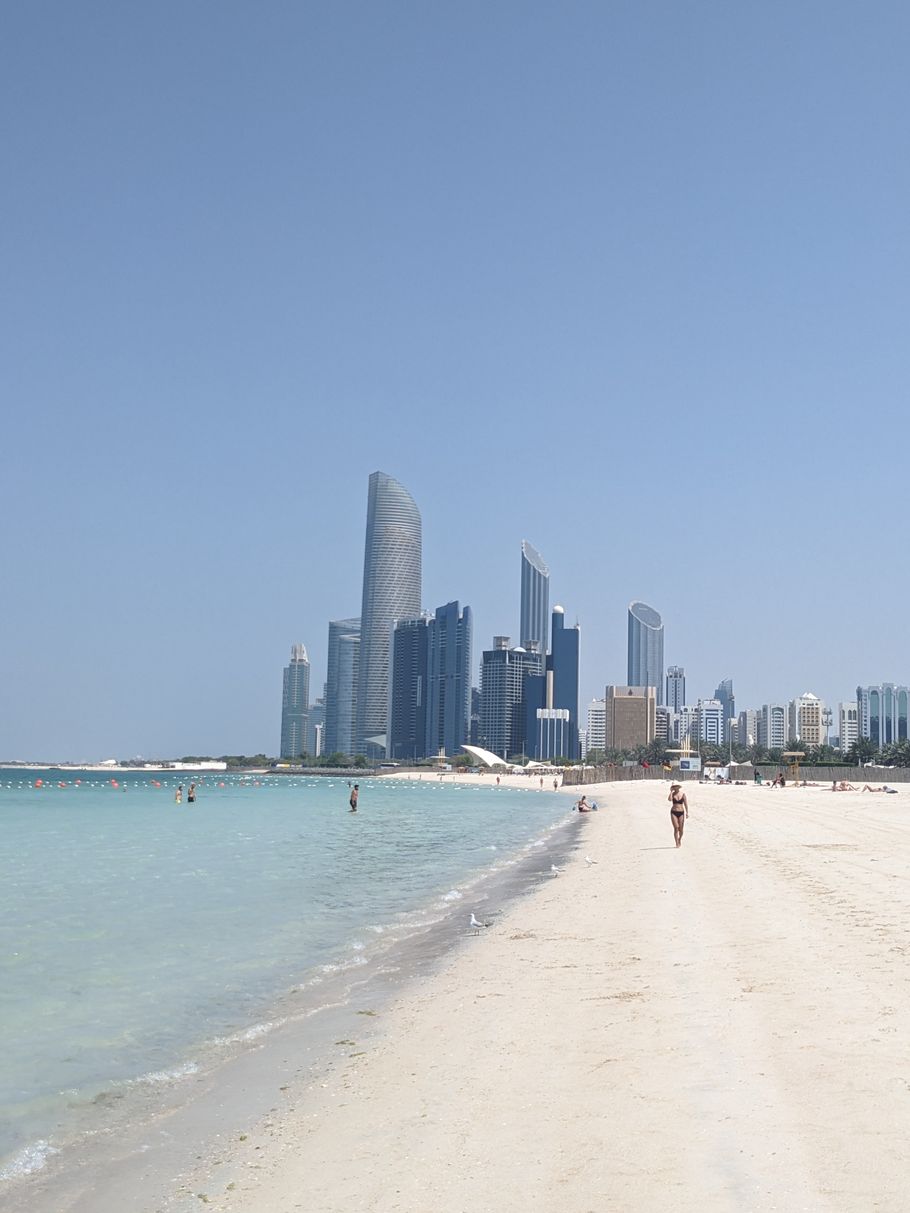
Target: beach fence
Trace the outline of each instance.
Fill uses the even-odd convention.
[[[699,772],[673,770],[669,772],[659,766],[643,767],[606,766],[566,768],[562,781],[565,786],[580,786],[597,783],[657,780],[683,782],[698,782],[704,776]],[[861,787],[866,783],[876,786],[910,783],[910,768],[831,766],[800,765],[800,782],[821,784],[844,781]],[[789,769],[787,764],[761,763],[753,767],[734,767],[731,778],[740,782],[751,782],[757,769],[765,781],[771,781],[781,770],[789,781]]]

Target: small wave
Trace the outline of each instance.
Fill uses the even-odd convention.
[[[271,1021],[258,1024],[240,1032],[215,1040],[215,1045],[228,1045],[240,1043],[247,1043],[268,1034],[285,1021]]]
[[[386,928],[385,926],[378,924],[369,924],[364,928],[377,934],[381,934],[385,932]]]
[[[38,1140],[23,1148],[4,1166],[0,1170],[0,1181],[6,1181],[33,1173],[44,1168],[49,1158],[59,1152],[45,1140]]]
[[[442,896],[441,900],[444,902],[451,902],[459,900],[463,898],[463,894],[455,888],[448,893]]]
[[[173,1082],[190,1076],[199,1072],[199,1065],[193,1061],[189,1061],[169,1070],[154,1071],[141,1075],[134,1079],[127,1080],[123,1085],[129,1086],[140,1085],[161,1085]]]
[[[329,963],[319,966],[319,972],[327,975],[345,971],[351,968],[358,967],[368,964],[366,958],[358,956],[344,961]]]

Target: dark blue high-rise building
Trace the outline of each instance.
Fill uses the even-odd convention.
[[[459,753],[463,744],[469,740],[470,718],[470,677],[472,634],[472,614],[468,605],[460,612],[458,600],[438,608],[429,624],[428,645],[428,683],[426,739],[427,755],[432,756],[441,752],[450,756]]]
[[[553,608],[551,624],[551,650],[546,659],[545,672],[528,678],[525,695],[527,746],[530,756],[539,761],[562,757],[575,761],[579,756],[578,711],[580,629],[577,624],[571,628],[565,628],[563,607],[557,606]]]
[[[481,671],[480,745],[488,749],[505,759],[527,753],[527,696],[537,684],[533,680],[542,673],[542,656],[537,652],[529,653],[522,647],[510,648],[508,636],[496,636],[494,640],[494,649],[483,652]]]
[[[388,756],[393,760],[411,762],[426,756],[427,744],[426,728],[427,720],[428,644],[429,619],[425,616],[419,618],[399,620],[394,627],[391,646],[391,684],[389,710],[389,733]]]
[[[398,761],[411,761],[440,754],[455,755],[469,738],[470,716],[470,680],[472,617],[470,607],[460,609],[458,601],[437,608],[435,615],[397,621],[392,638],[389,747],[389,757]]]

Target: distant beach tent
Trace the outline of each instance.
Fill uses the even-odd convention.
[[[462,749],[468,753],[480,763],[488,767],[493,767],[497,766],[504,767],[508,765],[504,760],[494,753],[480,747],[469,745],[463,745]]]

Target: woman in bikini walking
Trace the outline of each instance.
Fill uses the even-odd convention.
[[[670,813],[672,822],[676,847],[680,848],[682,841],[685,821],[688,816],[688,807],[686,795],[682,792],[680,783],[673,783],[668,798],[671,805]]]

